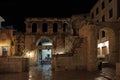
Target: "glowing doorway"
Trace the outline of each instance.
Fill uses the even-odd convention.
[[[52,65],[51,67],[52,63],[52,42],[50,40],[46,39],[40,39],[39,43],[38,44],[39,48],[38,49],[38,65],[40,69],[45,70],[51,69]]]
[[[43,65],[44,64],[51,64],[52,55],[51,54],[51,49],[41,49],[43,50],[39,50],[39,64]]]
[[[109,41],[106,41],[102,43],[99,43],[97,47],[98,49],[98,53],[97,57],[100,58],[106,59],[104,58],[108,59],[109,51]]]

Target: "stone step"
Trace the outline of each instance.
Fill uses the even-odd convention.
[[[109,80],[104,77],[101,76],[94,79],[95,80]]]
[[[113,80],[115,77],[115,75],[113,73],[109,72],[103,72],[99,75],[109,80]]]

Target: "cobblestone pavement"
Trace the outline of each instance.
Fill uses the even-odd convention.
[[[116,80],[114,79],[115,77],[115,69],[111,68],[106,68],[106,67],[102,69],[102,72],[97,72],[99,71],[94,72],[90,72],[82,70],[83,71],[73,71],[75,70],[71,71],[51,71],[51,66],[49,65],[45,65],[43,66],[35,67],[31,67],[29,72],[15,73],[0,73],[0,80]]]

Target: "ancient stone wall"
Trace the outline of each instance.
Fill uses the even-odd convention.
[[[85,51],[87,47],[87,52],[86,50],[85,54],[88,56],[83,60],[86,60],[86,64],[85,62],[87,70],[92,71],[96,70],[97,68],[97,43],[96,30],[95,26],[91,24],[87,24],[85,25],[80,29],[79,34],[83,39],[83,41],[85,37],[85,41],[87,39],[86,43],[87,41],[87,46],[85,49],[82,50]]]
[[[115,66],[116,62],[120,61],[118,60],[119,58],[118,59],[119,55],[119,42],[118,44],[119,40],[119,26],[120,24],[118,23],[109,23],[105,22],[107,23],[101,23],[97,24],[97,27],[99,35],[98,44],[101,43],[106,42],[104,41],[109,41],[108,51],[107,52],[105,56],[105,60],[109,62],[110,63],[114,64]],[[105,33],[105,37],[102,37],[102,31],[106,32]]]
[[[27,58],[15,57],[10,57],[6,58],[4,57],[2,58],[1,56],[0,61],[0,71],[1,73],[6,72],[22,72],[29,71],[29,60]]]
[[[6,52],[7,50],[6,55],[7,56],[11,56],[12,55],[12,51],[15,51],[13,50],[15,49],[11,50],[12,46],[13,47],[15,46],[10,44],[12,43],[10,42],[14,41],[13,30],[9,29],[0,29],[0,37],[1,35],[0,40],[0,55],[1,57],[3,53],[4,55],[3,51],[3,47],[6,47],[7,48]]]

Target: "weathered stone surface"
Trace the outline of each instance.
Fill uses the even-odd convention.
[[[1,57],[0,58],[0,70],[1,74],[3,72],[20,72],[29,71],[29,62],[27,58],[14,57],[10,58],[12,57],[3,57],[5,58]]]

